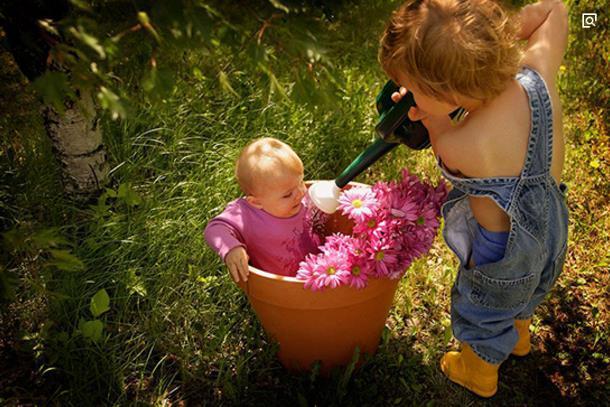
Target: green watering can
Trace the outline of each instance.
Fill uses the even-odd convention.
[[[356,157],[348,167],[333,181],[322,181],[314,183],[309,189],[309,195],[313,203],[321,210],[326,213],[334,213],[337,209],[340,190],[356,177],[387,153],[395,148],[400,144],[404,144],[415,150],[425,149],[430,146],[430,141],[428,131],[420,121],[414,122],[410,120],[407,115],[410,108],[416,105],[412,93],[408,92],[397,104],[391,98],[392,93],[399,91],[399,86],[390,79],[376,98],[376,107],[380,117],[375,129],[378,139]],[[449,115],[460,114],[456,111]]]

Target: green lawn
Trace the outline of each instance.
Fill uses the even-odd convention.
[[[569,186],[570,240],[565,270],[553,292],[534,317],[533,354],[523,359],[511,358],[501,366],[499,394],[487,402],[448,382],[437,367],[441,354],[457,345],[450,332],[449,297],[457,263],[439,236],[429,255],[415,263],[400,285],[378,353],[352,374],[339,370],[329,380],[306,374],[296,377],[285,372],[275,358],[276,346],[269,342],[241,291],[235,286],[215,253],[206,246],[201,233],[207,222],[239,194],[232,167],[237,153],[249,139],[269,135],[287,141],[303,159],[307,179],[333,179],[372,139],[375,120],[374,99],[385,80],[376,60],[378,39],[386,19],[396,3],[364,2],[337,7],[336,20],[319,33],[327,45],[327,56],[343,71],[344,101],[330,108],[316,109],[264,94],[238,66],[233,67],[232,84],[239,97],[223,92],[216,77],[207,73],[203,56],[193,49],[172,62],[180,77],[172,94],[162,101],[147,103],[134,86],[132,113],[123,121],[103,120],[105,141],[113,171],[108,193],[94,205],[76,208],[62,198],[58,172],[40,119],[38,103],[4,50],[0,49],[1,107],[0,130],[0,231],[4,233],[0,269],[16,277],[16,298],[0,307],[0,404],[147,405],[319,405],[338,404],[357,405],[602,404],[610,398],[608,375],[610,360],[609,269],[610,213],[610,146],[608,136],[608,29],[602,25],[585,31],[580,25],[580,13],[604,9],[602,0],[588,0],[586,4],[570,1],[570,47],[559,79],[568,149],[563,181]],[[440,177],[430,151],[414,152],[400,147],[357,180],[367,182],[397,177],[402,166],[437,183]],[[104,323],[101,341],[95,343],[78,334],[80,320],[92,320],[90,297],[103,288],[110,296],[110,310],[99,317]],[[60,238],[58,245],[84,262],[82,271],[64,271],[50,268],[48,252],[40,243]],[[290,60],[286,62],[278,77],[287,82]],[[10,239],[22,243],[9,253]]]

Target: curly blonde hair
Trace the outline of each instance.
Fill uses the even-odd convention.
[[[522,54],[516,38],[517,27],[511,24],[508,15],[499,4],[491,0],[409,0],[393,13],[380,42],[379,60],[385,72],[395,81],[399,72],[405,74],[427,95],[442,100],[451,100],[451,95],[457,94],[479,100],[486,101],[500,94],[517,72]]]

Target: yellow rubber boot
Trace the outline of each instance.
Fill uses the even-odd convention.
[[[530,353],[531,347],[529,327],[531,323],[532,318],[524,320],[515,320],[514,324],[519,336],[519,339],[512,352],[513,355],[520,356],[525,356]]]
[[[462,342],[462,350],[459,352],[447,352],[441,359],[440,366],[443,373],[452,381],[464,387],[482,397],[491,397],[496,393],[497,389],[499,364],[491,364],[483,360],[477,356],[468,344]]]

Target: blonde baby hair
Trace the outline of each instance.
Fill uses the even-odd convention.
[[[277,176],[287,172],[298,175],[303,173],[304,168],[301,160],[291,147],[279,140],[271,137],[264,137],[252,141],[242,150],[236,163],[235,175],[242,192],[248,195],[256,195],[262,193],[261,189],[265,182],[272,182]]]
[[[385,72],[395,81],[400,71],[425,94],[443,101],[453,101],[451,96],[457,94],[484,101],[490,100],[501,93],[517,72],[521,58],[521,51],[516,40],[516,27],[511,25],[508,15],[499,4],[491,0],[409,0],[393,13],[380,42],[379,60]]]

